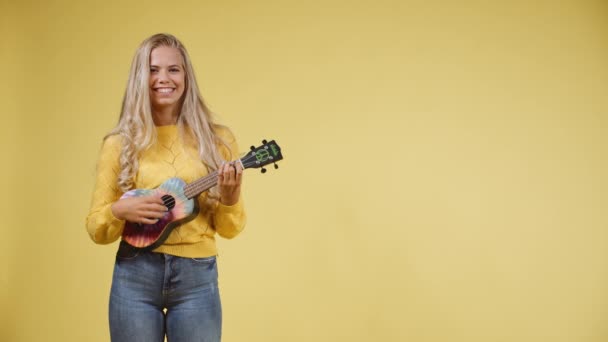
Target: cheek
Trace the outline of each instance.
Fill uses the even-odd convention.
[[[180,79],[178,84],[179,84],[180,91],[183,93],[185,89],[185,78],[182,78]]]

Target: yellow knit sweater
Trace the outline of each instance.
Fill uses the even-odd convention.
[[[244,229],[246,217],[241,196],[236,204],[227,206],[215,201],[214,214],[210,217],[204,213],[210,209],[203,200],[208,195],[204,193],[198,197],[200,211],[196,218],[174,229],[165,242],[153,251],[184,257],[205,257],[217,255],[215,240],[216,233],[225,238],[233,238]],[[178,177],[189,183],[208,174],[207,169],[197,156],[198,152],[195,144],[184,144],[185,139],[179,138],[177,125],[157,126],[157,142],[142,154],[139,159],[139,166],[135,181],[135,189],[154,189],[170,177]],[[86,219],[87,230],[94,243],[106,244],[116,241],[122,234],[125,222],[114,217],[110,206],[123,195],[116,182],[120,171],[119,160],[121,148],[121,136],[109,136],[104,142],[98,158],[96,181],[89,214]],[[218,130],[219,135],[230,144],[233,159],[238,157],[238,149],[234,138],[228,130]],[[225,148],[220,147],[221,154],[228,160],[230,153]]]

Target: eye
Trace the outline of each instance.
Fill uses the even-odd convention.
[[[158,72],[158,69],[152,68],[150,69],[150,73],[154,73]]]
[[[169,70],[171,71],[169,72],[178,72],[181,70],[177,68],[173,68]]]

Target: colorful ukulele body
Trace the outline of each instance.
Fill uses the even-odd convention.
[[[162,196],[166,206],[169,209],[165,216],[154,224],[140,224],[126,221],[123,233],[123,239],[133,247],[145,249],[153,249],[161,245],[166,239],[172,230],[181,224],[192,220],[198,213],[198,203],[195,199],[187,197],[184,193],[184,189],[186,182],[179,178],[170,178],[162,184],[157,189],[137,189],[126,192],[121,198],[138,197],[157,195]]]
[[[154,195],[160,195],[168,210],[166,214],[154,224],[141,224],[126,221],[122,236],[123,240],[136,249],[145,250],[152,250],[163,244],[173,229],[184,223],[192,220],[198,215],[199,211],[197,196],[216,185],[218,176],[217,171],[188,184],[180,178],[170,178],[155,189],[138,189],[129,191],[123,194],[121,198],[140,197]],[[273,141],[268,142],[264,140],[262,145],[258,147],[251,147],[251,152],[236,162],[241,162],[243,169],[252,168],[262,168],[262,173],[266,172],[265,165],[272,163],[278,168],[276,162],[283,158],[279,146]]]

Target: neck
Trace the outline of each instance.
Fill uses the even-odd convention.
[[[177,108],[165,107],[164,108],[152,109],[153,119],[156,126],[174,125],[177,121],[178,116],[178,112]]]

